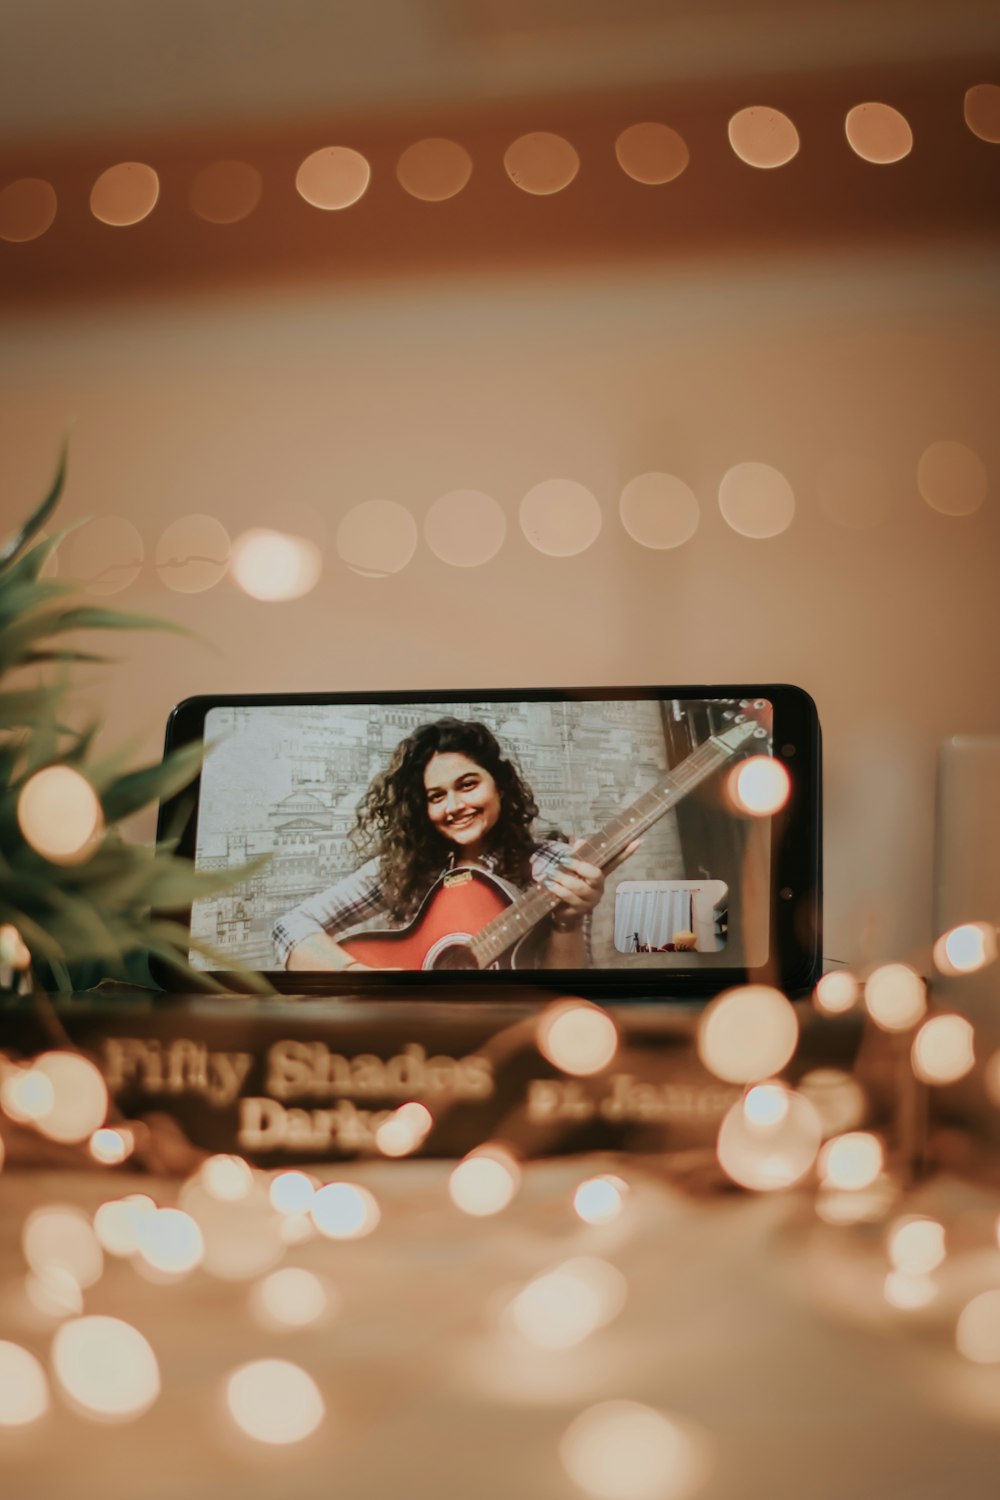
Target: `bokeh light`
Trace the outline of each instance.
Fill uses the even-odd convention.
[[[34,1070],[48,1078],[52,1088],[52,1103],[50,1108],[35,1119],[36,1129],[50,1139],[70,1144],[86,1140],[105,1123],[109,1101],[106,1083],[99,1069],[87,1058],[75,1053],[56,1051],[43,1054],[35,1059]]]
[[[360,503],[347,512],[339,523],[336,534],[336,550],[343,561],[356,572],[371,578],[382,578],[402,571],[411,561],[415,553],[418,540],[417,524],[411,513],[398,502],[380,499],[372,499]]]
[[[18,972],[23,972],[31,967],[31,953],[17,928],[11,923],[0,924],[0,965],[6,965]]]
[[[58,1265],[49,1265],[25,1277],[25,1292],[32,1305],[47,1318],[57,1319],[78,1316],[83,1312],[84,1302],[82,1289],[72,1273]]]
[[[934,946],[934,962],[939,971],[950,976],[972,973],[995,961],[997,954],[997,928],[990,922],[967,922],[952,928],[940,936]]]
[[[9,1118],[19,1123],[32,1123],[52,1111],[55,1098],[54,1088],[48,1076],[34,1068],[13,1066],[6,1070],[0,1082],[0,1105]]]
[[[290,1215],[308,1213],[318,1186],[316,1180],[304,1172],[292,1170],[279,1173],[271,1179],[269,1190],[269,1196],[272,1206],[280,1213]]]
[[[571,1423],[560,1441],[559,1452],[563,1464],[572,1481],[593,1500],[684,1500],[701,1486],[708,1468],[707,1446],[691,1427],[668,1415],[631,1400],[610,1400],[586,1409]]]
[[[992,1364],[1000,1362],[1000,1289],[989,1289],[974,1297],[962,1310],[958,1318],[955,1337],[958,1351],[971,1362],[982,1364]]]
[[[1000,86],[989,83],[981,83],[968,88],[964,97],[964,118],[969,129],[982,140],[991,143],[1000,143]]]
[[[915,1074],[922,1082],[936,1086],[946,1085],[958,1081],[971,1071],[975,1062],[973,1026],[966,1018],[958,1015],[937,1015],[925,1022],[915,1036],[911,1051],[911,1059]]]
[[[883,1293],[885,1300],[890,1306],[903,1311],[915,1311],[926,1307],[935,1301],[938,1295],[938,1288],[931,1276],[895,1270],[888,1273],[885,1279]]]
[[[146,164],[137,162],[122,162],[105,170],[95,181],[90,196],[90,209],[95,218],[109,226],[122,227],[134,225],[147,217],[156,205],[159,195],[159,181],[156,171]]]
[[[435,500],[430,507],[424,520],[424,536],[429,549],[442,561],[456,567],[474,567],[483,565],[498,553],[505,539],[507,523],[503,510],[493,498],[477,490],[461,489],[446,493]]]
[[[698,1022],[697,1047],[702,1063],[714,1075],[728,1082],[746,1084],[760,1081],[779,1073],[791,1058],[797,1044],[799,1028],[794,1008],[780,991],[766,985],[748,985],[724,992],[710,1003]]]
[[[200,1172],[184,1184],[179,1195],[179,1204],[197,1223],[204,1241],[203,1268],[211,1275],[227,1281],[247,1280],[266,1273],[282,1258],[285,1244],[281,1234],[282,1218],[273,1210],[268,1186],[263,1178],[253,1178],[245,1195],[227,1200],[220,1199]]]
[[[82,1289],[99,1281],[103,1271],[103,1256],[102,1249],[90,1220],[80,1209],[64,1205],[49,1205],[32,1210],[22,1228],[22,1248],[26,1262],[37,1275],[42,1276],[49,1268],[67,1272]]]
[[[200,512],[180,517],[165,528],[156,545],[154,563],[161,581],[175,592],[192,594],[206,591],[220,582],[229,568],[232,546],[226,529],[215,517]]]
[[[791,525],[795,511],[795,495],[787,479],[775,467],[759,462],[749,461],[733,465],[723,477],[719,487],[719,506],[724,519],[733,530],[748,538],[767,539],[779,535]]]
[[[367,1188],[353,1183],[335,1182],[323,1186],[315,1193],[309,1210],[312,1220],[323,1235],[333,1239],[357,1239],[372,1233],[379,1223],[381,1215],[377,1200]]]
[[[627,1294],[627,1281],[621,1271],[606,1261],[591,1257],[576,1257],[533,1279],[514,1298],[509,1308],[511,1322],[523,1339],[535,1348],[551,1350],[571,1348],[616,1317],[624,1305]]]
[[[694,492],[681,480],[670,473],[648,472],[638,476],[625,485],[620,495],[619,510],[622,523],[632,540],[647,548],[657,550],[673,549],[682,545],[694,535],[700,521],[700,508]]]
[[[111,1166],[118,1165],[125,1161],[134,1149],[134,1137],[131,1131],[126,1128],[101,1127],[91,1135],[88,1146],[91,1155],[99,1164]]]
[[[860,1082],[851,1073],[835,1068],[820,1068],[807,1071],[798,1082],[798,1091],[813,1104],[819,1114],[824,1138],[854,1129],[864,1121],[868,1106],[866,1093]]]
[[[249,1437],[268,1445],[284,1445],[304,1440],[318,1428],[326,1413],[323,1398],[316,1383],[306,1371],[289,1361],[277,1359],[262,1359],[246,1364],[232,1373],[226,1384],[226,1398],[229,1410],[238,1427]]]
[[[106,1420],[127,1420],[136,1418],[152,1406],[160,1392],[160,1375],[157,1360],[149,1343],[137,1329],[123,1320],[106,1316],[84,1316],[62,1324],[55,1334],[52,1349],[53,1368],[62,1389],[71,1402],[86,1415]]]
[[[242,161],[222,160],[211,164],[200,171],[192,182],[189,194],[189,206],[197,216],[210,223],[218,225],[230,225],[244,220],[257,208],[262,195],[262,176],[253,165]]]
[[[135,582],[141,571],[145,555],[143,539],[133,522],[124,516],[111,514],[97,517],[74,529],[60,545],[60,558],[66,574],[82,582],[87,593],[102,597],[110,596],[122,592]]]
[[[454,1204],[463,1212],[474,1217],[487,1217],[499,1213],[510,1204],[520,1184],[520,1169],[513,1156],[502,1147],[489,1145],[478,1148],[464,1158],[452,1172],[449,1179],[449,1194]]]
[[[515,186],[532,195],[547,196],[565,189],[576,177],[580,164],[579,156],[571,143],[559,135],[549,132],[533,132],[517,138],[507,149],[504,155],[505,170]]]
[[[57,211],[57,196],[50,183],[42,179],[22,178],[9,183],[0,192],[0,239],[10,243],[26,243],[38,238],[50,228],[55,219]]]
[[[199,1171],[199,1176],[207,1194],[221,1202],[235,1202],[248,1198],[254,1186],[253,1172],[246,1160],[236,1155],[218,1154],[210,1157],[203,1163]]]
[[[415,142],[401,154],[396,167],[397,178],[404,190],[417,199],[428,202],[441,202],[456,196],[469,182],[473,168],[472,159],[467,150],[456,142],[443,138],[427,138]]]
[[[908,122],[901,113],[889,105],[878,102],[868,102],[854,107],[848,112],[845,121],[845,133],[852,150],[865,161],[875,164],[893,164],[909,154],[913,145],[913,134]]]
[[[302,1328],[318,1323],[330,1314],[337,1299],[329,1283],[305,1268],[285,1267],[272,1272],[253,1286],[250,1297],[251,1312],[260,1325],[271,1330]]]
[[[23,837],[42,856],[54,863],[76,863],[87,856],[103,831],[103,815],[99,799],[91,783],[72,766],[52,765],[36,772],[22,787],[17,804],[18,820]]]
[[[789,1115],[791,1093],[784,1085],[770,1083],[755,1085],[749,1089],[743,1100],[743,1106],[745,1117],[749,1125],[769,1130],[782,1124]]]
[[[144,1194],[131,1194],[119,1199],[110,1200],[101,1204],[94,1215],[94,1230],[101,1245],[107,1253],[123,1258],[139,1253],[141,1223],[146,1216],[155,1212],[157,1206],[152,1198]]]
[[[297,599],[310,592],[317,585],[322,569],[322,556],[318,547],[311,540],[264,528],[253,528],[239,535],[233,544],[231,562],[232,575],[238,586],[253,598],[266,602],[280,602]]]
[[[351,206],[363,196],[370,182],[371,170],[367,161],[359,152],[337,145],[318,149],[302,162],[296,174],[296,188],[302,198],[316,208],[327,211],[341,210]]]
[[[175,1208],[158,1208],[152,1213],[141,1216],[138,1225],[138,1249],[143,1260],[156,1271],[179,1277],[192,1271],[203,1261],[205,1249],[204,1240],[199,1226],[192,1216],[183,1210]]]
[[[762,169],[771,169],[787,164],[798,153],[800,142],[797,130],[790,118],[777,109],[764,106],[753,106],[742,109],[732,116],[727,127],[730,144],[735,154],[748,165]]]
[[[35,1356],[17,1344],[7,1341],[0,1341],[0,1427],[18,1427],[31,1423],[45,1414],[49,1406],[48,1385],[43,1368]]]
[[[860,994],[860,985],[854,974],[847,970],[832,971],[821,977],[815,988],[814,999],[817,1009],[829,1015],[846,1013],[857,1003]]]
[[[784,807],[790,794],[791,786],[789,774],[782,763],[770,756],[761,755],[744,758],[727,775],[727,795],[732,805],[740,812],[753,817],[771,816]]]
[[[986,499],[989,483],[986,466],[976,452],[963,443],[946,440],[932,443],[923,452],[918,462],[917,479],[919,491],[927,504],[940,513],[949,516],[968,516],[980,509]]]
[[[420,1146],[433,1124],[433,1118],[427,1107],[415,1100],[402,1105],[383,1121],[376,1131],[375,1138],[376,1146],[385,1156],[400,1157],[410,1154]]]
[[[608,1013],[596,1006],[582,1001],[568,1000],[555,1003],[544,1010],[538,1021],[537,1044],[542,1055],[560,1071],[576,1076],[588,1076],[598,1073],[608,1066],[616,1054],[620,1042],[617,1027]]]
[[[907,965],[898,962],[880,966],[871,973],[865,983],[865,1006],[878,1027],[891,1032],[904,1031],[917,1024],[926,1011],[926,987],[922,978]]]
[[[689,164],[690,154],[686,143],[677,131],[666,125],[656,122],[641,122],[626,128],[617,137],[615,151],[620,167],[632,180],[645,185],[662,185],[674,180],[681,175]]]
[[[870,1132],[856,1131],[834,1137],[823,1146],[819,1154],[818,1167],[819,1174],[826,1187],[856,1192],[871,1186],[883,1171],[884,1157],[882,1142]]]
[[[621,1178],[611,1173],[584,1180],[576,1189],[573,1199],[574,1210],[580,1219],[591,1225],[602,1225],[612,1222],[620,1216],[624,1208],[624,1197],[628,1189],[627,1183]]]
[[[887,1242],[888,1257],[895,1270],[912,1276],[925,1275],[942,1265],[946,1254],[945,1229],[939,1221],[918,1215],[907,1215],[897,1220],[890,1226]]]
[[[558,478],[541,482],[525,494],[519,507],[519,521],[524,536],[531,545],[544,554],[556,557],[577,556],[596,542],[602,526],[601,508],[595,497],[585,486],[571,479]]]
[[[787,1189],[802,1179],[814,1164],[822,1139],[822,1129],[818,1112],[810,1101],[798,1093],[787,1091],[785,1111],[772,1111],[772,1121],[767,1123],[748,1115],[745,1100],[740,1100],[729,1109],[720,1127],[716,1148],[719,1164],[733,1181],[750,1190],[763,1192]]]

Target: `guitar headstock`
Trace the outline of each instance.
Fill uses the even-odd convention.
[[[751,700],[725,700],[728,704],[721,714],[724,727],[711,736],[733,754],[745,747],[751,748],[753,741],[770,741],[773,721],[773,706],[767,699]],[[760,751],[764,754],[764,746],[760,745]]]

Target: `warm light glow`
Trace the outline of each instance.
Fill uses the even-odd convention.
[[[53,1095],[52,1107],[35,1119],[37,1130],[50,1139],[65,1143],[83,1142],[105,1122],[108,1106],[108,1092],[103,1076],[94,1063],[80,1054],[58,1051],[43,1054],[35,1060],[33,1070],[47,1077],[52,1087]]]
[[[51,1080],[43,1073],[31,1067],[23,1068],[14,1066],[7,1070],[0,1081],[0,1105],[9,1118],[20,1123],[32,1123],[50,1113],[54,1105],[55,1093]]]
[[[888,1257],[895,1270],[911,1276],[924,1275],[936,1269],[944,1261],[946,1252],[944,1226],[938,1221],[921,1216],[909,1215],[898,1220],[890,1227],[887,1245]]]
[[[31,964],[31,955],[18,930],[12,923],[0,924],[0,965],[6,965],[19,972],[27,971]]]
[[[45,1316],[56,1319],[79,1315],[83,1312],[84,1301],[81,1287],[71,1272],[59,1266],[49,1265],[25,1277],[25,1291],[30,1302]]]
[[[84,1414],[106,1420],[128,1420],[139,1416],[153,1404],[160,1391],[159,1367],[151,1346],[139,1331],[124,1321],[108,1316],[85,1316],[62,1324],[55,1334],[52,1349],[53,1366],[58,1380],[67,1396]]]
[[[242,1366],[229,1377],[226,1386],[226,1398],[231,1415],[240,1429],[251,1438],[270,1445],[285,1445],[303,1440],[317,1429],[325,1416],[325,1406],[319,1389],[312,1377],[297,1365],[281,1359],[262,1359]]]
[[[619,1269],[597,1258],[579,1257],[570,1260],[529,1282],[511,1302],[509,1312],[512,1323],[524,1340],[536,1348],[553,1350],[573,1347],[617,1316],[626,1301],[627,1281]]]
[[[601,530],[602,518],[600,507],[594,495],[581,484],[569,479],[551,479],[536,485],[525,494],[519,507],[519,521],[523,533],[530,544],[544,554],[556,557],[568,557],[577,555],[588,549],[596,540]]]
[[[710,1003],[700,1018],[697,1039],[698,1054],[705,1067],[717,1077],[732,1083],[754,1083],[780,1073],[792,1056],[798,1041],[798,1022],[793,1006],[780,991],[765,985],[747,985],[725,992]]]
[[[103,814],[97,795],[90,783],[74,768],[66,765],[53,765],[36,772],[22,787],[17,804],[18,821],[25,840],[42,856],[55,863],[75,863],[88,855],[103,830]]]
[[[346,147],[332,146],[315,151],[301,163],[296,176],[296,187],[301,196],[314,207],[328,211],[345,209],[358,201],[366,191],[371,177],[371,169],[366,159],[356,151]]]
[[[456,142],[442,138],[428,138],[416,142],[404,151],[397,162],[396,175],[402,187],[412,196],[425,202],[440,202],[454,197],[467,185],[473,170],[472,158],[466,150]]]
[[[799,1092],[815,1106],[821,1121],[824,1137],[852,1130],[864,1121],[867,1105],[865,1091],[855,1077],[843,1070],[831,1068],[813,1069],[803,1075],[798,1085]]]
[[[770,169],[787,164],[798,153],[800,142],[795,125],[785,114],[773,108],[761,106],[750,106],[733,115],[728,124],[729,141],[735,154],[747,164],[757,168]]]
[[[38,238],[50,228],[56,216],[57,202],[55,191],[47,181],[35,178],[21,178],[10,183],[0,191],[0,239],[12,243],[26,243]]]
[[[565,189],[577,175],[580,164],[579,156],[569,141],[559,135],[548,132],[534,132],[519,137],[507,149],[504,155],[505,170],[513,183],[527,193],[538,196],[550,195]]]
[[[696,1439],[690,1428],[668,1415],[632,1401],[614,1400],[595,1405],[582,1412],[565,1431],[559,1446],[560,1457],[569,1476],[584,1493],[596,1500],[684,1500],[700,1487],[708,1468],[704,1444]]]
[[[98,517],[71,531],[61,546],[60,555],[67,574],[83,582],[87,593],[104,597],[122,592],[134,583],[141,571],[145,554],[143,540],[135,525],[124,516],[111,514]]]
[[[789,1188],[804,1177],[815,1161],[822,1137],[819,1115],[811,1102],[799,1094],[787,1091],[785,1112],[768,1124],[748,1117],[744,1100],[737,1101],[727,1113],[719,1130],[716,1149],[720,1165],[730,1178],[740,1185],[755,1191],[771,1191]]]
[[[166,586],[179,593],[197,593],[206,591],[220,582],[230,566],[231,544],[227,531],[214,516],[196,513],[181,517],[167,526],[160,537],[155,550],[154,561],[159,577]]]
[[[227,225],[239,222],[249,216],[259,204],[262,193],[262,177],[258,170],[246,162],[226,160],[213,163],[199,172],[192,183],[189,195],[189,203],[193,212],[205,221],[220,225]]]
[[[954,927],[942,935],[937,941],[934,948],[934,962],[940,972],[952,976],[974,972],[994,961],[997,956],[997,930],[992,924],[984,922],[970,922]]]
[[[646,185],[661,185],[674,180],[681,175],[689,164],[690,156],[687,145],[677,131],[661,123],[653,122],[642,122],[626,128],[619,135],[615,144],[616,157],[623,171],[636,182]]]
[[[311,1218],[322,1234],[332,1239],[355,1239],[368,1235],[377,1227],[381,1216],[377,1201],[368,1189],[353,1183],[335,1182],[323,1186],[315,1193],[310,1208]]]
[[[449,1193],[454,1204],[462,1211],[474,1217],[486,1217],[501,1212],[512,1201],[520,1182],[520,1170],[514,1158],[501,1147],[487,1146],[475,1150],[463,1159],[451,1174],[449,1181]]]
[[[858,980],[849,970],[829,972],[819,980],[816,987],[814,997],[816,1008],[822,1012],[832,1015],[847,1012],[854,1006],[858,999],[860,991]]]
[[[904,1271],[896,1270],[887,1274],[884,1284],[884,1296],[887,1303],[891,1306],[904,1311],[918,1310],[928,1306],[935,1300],[938,1294],[938,1289],[931,1277],[923,1274],[914,1274]]]
[[[279,1225],[279,1238],[282,1244],[289,1246],[301,1244],[315,1237],[318,1232],[311,1218],[307,1212],[283,1213]]]
[[[156,172],[147,164],[135,162],[124,162],[107,169],[95,180],[90,197],[90,208],[95,218],[108,225],[118,227],[131,226],[146,218],[156,205],[159,194],[159,180]]]
[[[893,962],[876,968],[867,979],[865,986],[865,1004],[875,1023],[884,1030],[893,1032],[906,1030],[917,1024],[926,1011],[926,987],[921,977],[907,965]]]
[[[1000,86],[989,83],[981,83],[973,86],[967,90],[964,99],[964,118],[969,129],[982,140],[989,143],[1000,143]]]
[[[19,1427],[35,1421],[45,1413],[49,1406],[48,1386],[43,1368],[33,1354],[15,1343],[0,1340],[0,1427]]]
[[[221,1202],[235,1202],[247,1198],[253,1187],[254,1180],[252,1170],[246,1161],[239,1156],[222,1154],[210,1157],[202,1164],[199,1173],[203,1186],[209,1195]]]
[[[418,1148],[433,1124],[433,1119],[428,1109],[418,1102],[412,1101],[401,1106],[378,1127],[375,1137],[377,1147],[385,1155],[392,1157],[403,1157]]]
[[[693,492],[682,480],[668,473],[648,472],[637,476],[622,488],[619,504],[620,518],[625,529],[632,539],[647,549],[668,550],[681,546],[694,535],[700,521],[700,507]]]
[[[131,1131],[126,1128],[101,1128],[93,1133],[89,1142],[89,1150],[94,1159],[102,1165],[117,1165],[125,1161],[134,1149],[134,1138]]]
[[[968,516],[979,510],[987,497],[989,482],[986,467],[979,455],[963,443],[952,441],[937,441],[927,447],[919,460],[917,471],[918,488],[926,503],[939,513],[949,516]]]
[[[258,1322],[268,1329],[307,1327],[320,1321],[331,1311],[332,1290],[326,1282],[308,1270],[296,1267],[285,1267],[271,1273],[253,1287],[251,1294],[251,1309]]]
[[[573,1206],[580,1219],[591,1225],[604,1225],[620,1217],[624,1207],[624,1195],[628,1189],[627,1184],[621,1178],[611,1175],[603,1175],[588,1179],[579,1185],[574,1195]]]
[[[857,1191],[868,1187],[874,1183],[883,1170],[883,1149],[878,1137],[868,1132],[850,1132],[826,1142],[820,1153],[818,1164],[819,1174],[826,1186],[842,1190]]]
[[[138,1228],[138,1248],[143,1260],[157,1271],[179,1276],[189,1273],[202,1262],[204,1255],[204,1240],[198,1224],[186,1211],[174,1208],[161,1208],[140,1218]]]
[[[250,596],[264,602],[281,602],[299,598],[310,592],[318,582],[322,568],[322,555],[315,543],[305,538],[263,528],[253,528],[237,536],[232,549],[231,572],[236,583]]]
[[[787,1119],[790,1107],[790,1091],[782,1085],[770,1084],[759,1084],[749,1089],[743,1101],[744,1114],[748,1124],[767,1130],[780,1125]]]
[[[157,1209],[153,1199],[143,1194],[131,1194],[123,1198],[108,1201],[100,1205],[94,1216],[94,1230],[103,1249],[110,1254],[124,1258],[138,1253],[140,1245],[140,1229],[142,1220]]]
[[[885,103],[870,102],[853,107],[845,118],[845,131],[849,144],[858,156],[873,164],[892,164],[907,156],[913,148],[913,134],[908,122],[900,112]]]
[[[617,1027],[609,1014],[596,1006],[580,1001],[568,1000],[549,1005],[538,1020],[537,1043],[539,1050],[548,1061],[563,1072],[576,1076],[589,1076],[600,1072],[610,1064],[617,1052],[619,1040]]]
[[[883,1173],[868,1187],[861,1189],[844,1189],[829,1183],[821,1185],[814,1201],[816,1215],[827,1224],[839,1227],[868,1223],[882,1223],[895,1202],[898,1190],[896,1185]]]
[[[973,1026],[964,1017],[957,1015],[938,1015],[925,1022],[914,1039],[911,1051],[911,1059],[915,1074],[921,1081],[930,1085],[944,1085],[956,1082],[971,1071],[975,1063]]]
[[[732,768],[727,779],[727,793],[732,804],[739,812],[756,817],[771,816],[782,808],[788,800],[791,787],[790,778],[783,764],[769,755],[747,757]]]
[[[974,1297],[963,1309],[958,1318],[956,1330],[956,1343],[959,1353],[974,1363],[991,1364],[1000,1362],[1000,1289],[990,1289]]]
[[[477,567],[489,561],[501,550],[506,534],[506,518],[499,504],[491,497],[477,490],[465,489],[452,491],[437,498],[430,507],[424,520],[424,536],[429,549],[442,561],[456,567]]]
[[[204,1241],[203,1267],[206,1272],[221,1279],[237,1281],[259,1276],[272,1268],[282,1256],[284,1243],[280,1233],[282,1221],[272,1208],[268,1186],[263,1179],[253,1179],[245,1196],[225,1201],[213,1194],[200,1172],[181,1186],[178,1203],[197,1223]]]
[[[269,1196],[272,1206],[279,1212],[285,1215],[302,1214],[308,1213],[318,1185],[315,1179],[300,1171],[292,1170],[278,1173],[271,1181],[269,1188]]]
[[[339,523],[336,534],[336,550],[341,558],[350,568],[366,577],[381,578],[400,572],[411,562],[416,550],[418,539],[417,525],[411,513],[403,506],[395,501],[372,499],[360,503],[347,512]]]
[[[724,519],[731,528],[742,535],[754,539],[766,539],[779,535],[791,525],[795,511],[795,497],[789,482],[778,470],[767,464],[756,462],[743,462],[730,467],[719,485],[719,506]]]

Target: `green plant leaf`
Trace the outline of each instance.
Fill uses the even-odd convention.
[[[61,448],[59,460],[55,476],[49,491],[42,503],[24,524],[20,531],[0,552],[0,569],[4,569],[14,560],[35,534],[39,531],[55,508],[61,495],[65,481],[68,456],[68,441],[64,440]]]

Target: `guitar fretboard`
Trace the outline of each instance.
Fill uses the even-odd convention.
[[[573,856],[603,869],[698,785],[735,754],[756,729],[752,721],[726,732],[726,743],[714,736],[702,744],[678,766],[573,851]],[[470,947],[479,968],[487,968],[531,930],[560,904],[559,899],[543,886],[535,884],[517,897],[505,911],[485,925],[471,940]]]

